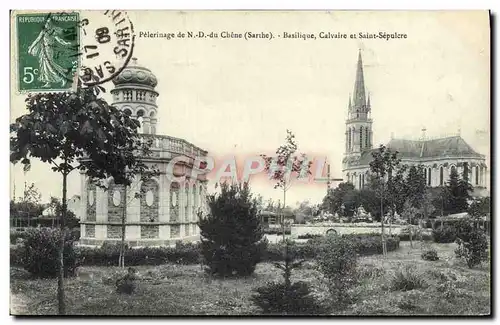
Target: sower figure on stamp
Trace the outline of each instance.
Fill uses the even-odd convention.
[[[63,29],[55,26],[49,16],[44,27],[34,42],[30,46],[27,53],[38,58],[39,64],[39,74],[38,81],[45,83],[42,87],[50,87],[50,84],[55,83],[61,83],[61,87],[65,85],[67,81],[66,80],[67,71],[56,62],[54,56],[54,47],[59,46],[66,47],[71,45],[71,43],[66,41],[59,36],[63,34]]]

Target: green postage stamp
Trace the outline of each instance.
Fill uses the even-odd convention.
[[[18,70],[18,88],[19,92],[40,91],[66,91],[75,87],[79,58],[79,14],[75,12],[67,12],[65,13],[39,13],[15,14],[16,23],[17,53],[16,57]]]

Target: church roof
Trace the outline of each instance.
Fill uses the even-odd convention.
[[[471,146],[466,143],[464,139],[459,136],[453,136],[451,137],[440,138],[428,140],[416,140],[396,139],[392,139],[386,146],[392,150],[396,150],[401,153],[402,158],[436,158],[450,156],[464,156],[481,158],[482,156],[475,151]]]
[[[429,158],[427,159],[446,157],[467,157],[484,158],[484,156],[478,153],[459,136],[448,137],[428,140],[420,140],[392,139],[386,146],[393,151],[398,151],[402,159],[410,159]],[[378,148],[374,148],[362,152],[356,165],[369,165],[373,158],[372,153],[378,150]]]

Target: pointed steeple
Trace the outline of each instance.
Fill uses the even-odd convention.
[[[368,92],[367,101],[367,105],[366,103],[367,111],[368,112],[369,112],[371,107],[370,99],[370,95]]]
[[[363,65],[362,61],[361,50],[359,50],[358,57],[356,76],[355,84],[354,89],[354,108],[357,109],[362,110],[362,109],[366,104],[365,87],[363,69]]]
[[[348,106],[349,110],[352,108],[351,99],[351,94],[349,94],[349,102]]]

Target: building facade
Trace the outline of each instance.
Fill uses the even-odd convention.
[[[130,65],[113,80],[115,87],[111,92],[114,106],[127,113],[141,122],[141,138],[152,140],[151,155],[142,159],[148,166],[154,166],[160,170],[160,175],[142,183],[138,176],[126,191],[122,185],[116,185],[111,181],[105,191],[91,182],[85,174],[81,173],[81,235],[80,244],[98,246],[106,242],[120,242],[122,233],[122,218],[125,213],[125,240],[130,247],[171,245],[178,241],[195,241],[199,239],[199,229],[197,225],[199,212],[206,213],[206,181],[201,170],[194,166],[196,157],[206,157],[208,152],[183,139],[157,134],[157,116],[158,108],[156,101],[159,94],[155,89],[157,82],[155,75],[148,69],[137,64],[134,58]],[[174,159],[183,163],[176,163],[174,168],[166,166]],[[193,170],[201,174],[193,179],[189,178]],[[185,177],[185,181],[177,181],[172,175]],[[136,197],[135,193],[142,193]]]
[[[472,147],[468,145],[460,135],[433,139],[410,140],[406,139],[391,139],[386,146],[393,151],[398,151],[402,164],[413,165],[421,165],[425,168],[427,185],[433,187],[442,186],[446,184],[452,169],[456,169],[460,176],[463,172],[464,166],[468,166],[469,180],[474,189],[474,196],[487,195],[486,183],[487,179],[487,166],[485,162],[485,156],[476,152]],[[358,57],[353,97],[349,98],[345,137],[345,152],[342,164],[344,181],[352,183],[358,190],[367,185],[372,153],[379,148],[373,148],[373,137],[371,111],[372,107],[370,97],[366,93],[362,57],[360,52]]]

